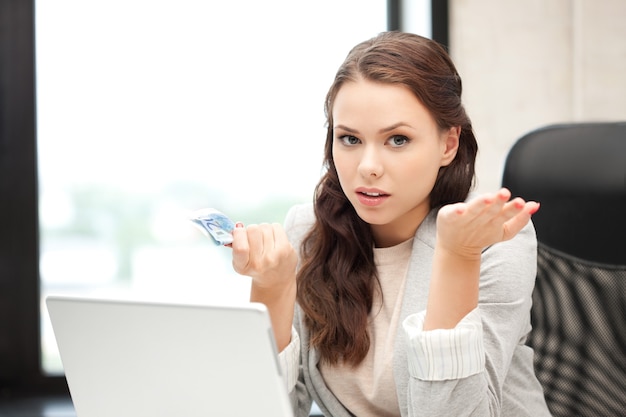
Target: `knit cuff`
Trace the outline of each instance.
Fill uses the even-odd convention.
[[[423,327],[426,310],[410,315],[404,320],[403,325],[407,338],[408,348],[408,363],[410,375],[415,378],[427,381],[438,381],[464,378],[481,372],[485,366],[485,359],[482,323],[479,311],[477,307],[469,313],[452,329],[437,329],[424,331]]]
[[[299,336],[296,330],[292,327],[290,343],[278,354],[278,361],[287,390],[289,393],[293,391],[297,382],[299,374],[300,352],[300,343]]]

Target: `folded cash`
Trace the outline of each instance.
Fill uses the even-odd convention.
[[[190,220],[199,227],[201,231],[212,238],[217,245],[226,245],[233,242],[232,231],[235,226],[234,222],[218,210],[211,208],[206,208],[193,212]]]

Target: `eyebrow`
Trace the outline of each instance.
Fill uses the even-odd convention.
[[[399,127],[411,127],[411,126],[404,122],[399,122],[384,128],[380,129],[378,133],[386,133],[395,129]],[[341,129],[346,131],[350,133],[354,133],[357,134],[360,132],[357,130],[340,124],[334,126],[334,129]]]

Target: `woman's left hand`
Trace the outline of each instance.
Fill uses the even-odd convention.
[[[484,248],[493,244],[513,238],[528,222],[530,218],[539,208],[539,203],[532,201],[527,202],[518,197],[510,200],[511,194],[508,189],[503,188],[494,194],[485,194],[467,202],[446,205],[439,210],[437,221],[437,242],[443,249],[463,257],[479,257]]]
[[[511,194],[509,190],[503,188],[494,194],[485,194],[467,202],[447,205],[439,210],[437,220],[437,236],[433,264],[433,269],[423,330],[452,329],[471,311],[478,305],[481,255],[484,248],[499,242],[511,239],[527,224],[532,214],[538,210],[539,206],[538,202],[527,202],[520,198],[510,200]]]

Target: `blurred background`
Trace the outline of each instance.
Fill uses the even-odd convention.
[[[477,191],[490,191],[499,187],[505,156],[514,142],[526,132],[553,123],[626,119],[626,2],[619,0],[339,0],[296,1],[282,0],[222,2],[195,0],[0,0],[0,111],[0,218],[4,219],[0,231],[0,398],[22,390],[51,392],[49,382],[63,373],[43,301],[48,294],[79,294],[206,303],[233,303],[247,300],[249,280],[232,272],[229,249],[216,246],[188,220],[191,211],[211,206],[244,223],[282,222],[291,205],[310,201],[320,173],[325,134],[323,100],[337,68],[353,45],[389,28],[429,36],[447,46],[463,80],[465,105],[474,125],[480,148],[477,165]]]
[[[232,303],[248,299],[249,280],[232,272],[229,248],[217,247],[188,220],[192,211],[211,206],[244,223],[281,222],[292,204],[310,201],[322,168],[321,161],[325,132],[323,102],[335,70],[353,45],[386,29],[386,1],[296,2],[285,0],[246,3],[244,9],[239,2],[116,0],[108,2],[76,0],[40,1],[36,2],[37,126],[39,197],[41,300],[53,293],[176,300],[190,302]],[[41,308],[43,369],[51,373],[63,371],[46,311]]]

